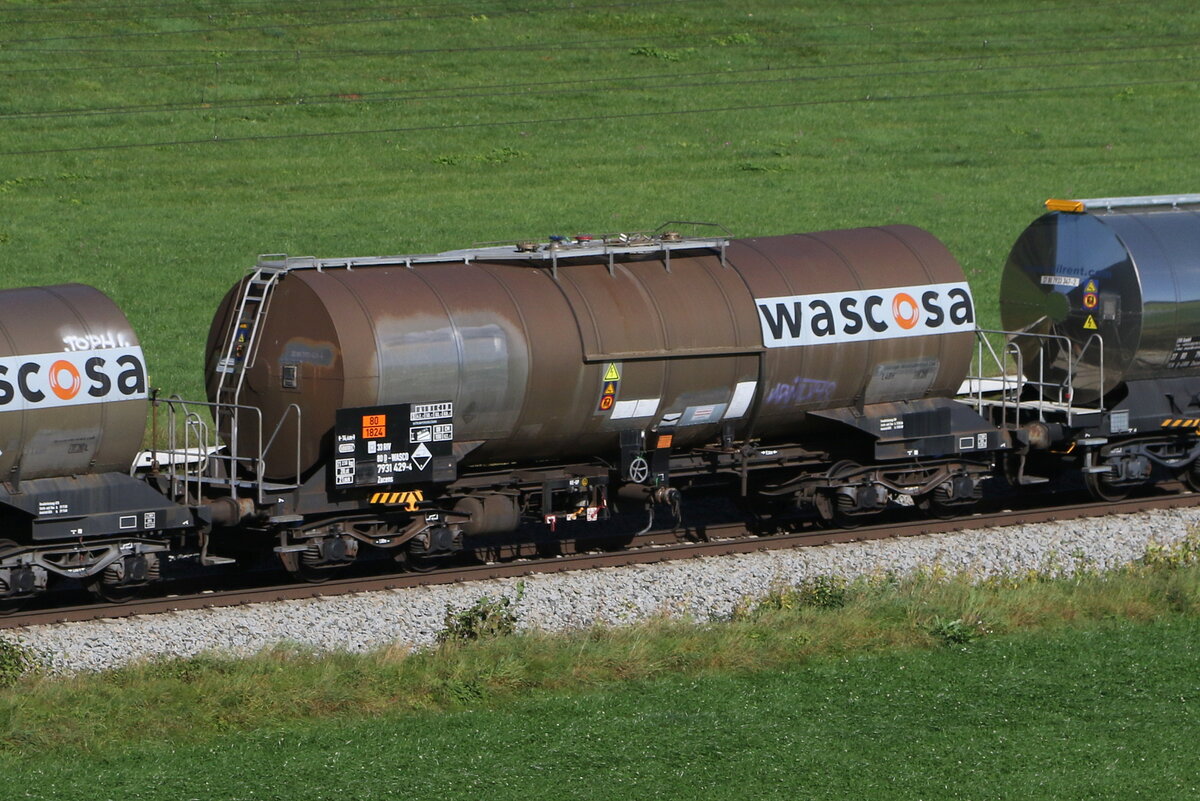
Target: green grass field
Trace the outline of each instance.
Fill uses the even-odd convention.
[[[792,670],[737,676],[662,679],[574,696],[542,696],[501,708],[273,728],[192,745],[136,747],[125,752],[6,766],[0,785],[11,799],[261,799],[281,801],[402,798],[487,799],[972,799],[1186,799],[1200,794],[1200,760],[1195,751],[1199,623],[1113,624],[1047,637],[1010,637],[966,650],[902,652],[825,661]]]
[[[0,287],[80,281],[105,289],[128,313],[148,352],[153,386],[199,398],[205,332],[218,299],[261,253],[340,256],[429,251],[547,234],[646,229],[668,220],[716,221],[741,236],[905,222],[931,229],[959,257],[975,289],[981,325],[999,325],[994,305],[999,269],[1014,238],[1039,212],[1045,197],[1200,192],[1200,72],[1196,68],[1200,19],[1192,0],[1067,2],[1061,0],[797,2],[432,2],[221,0],[5,0],[0,12]],[[623,684],[588,683],[589,676],[627,677],[623,662],[605,661],[556,682],[504,684],[508,661],[436,669],[432,686],[387,686],[415,669],[365,662],[244,668],[179,665],[80,684],[18,684],[0,696],[0,798],[145,799],[488,798],[1195,798],[1198,629],[1193,596],[1164,590],[1150,606],[1115,604],[1074,627],[985,637],[964,647],[924,647],[906,639],[752,666],[749,633],[732,661],[703,661],[684,635],[655,642],[669,654]],[[786,628],[761,625],[761,638],[787,657]],[[925,606],[898,616],[909,628],[933,612]],[[556,664],[521,650],[524,671]]]
[[[902,222],[925,226],[944,240],[964,265],[977,293],[981,323],[993,327],[997,273],[1010,244],[1047,197],[1183,192],[1200,188],[1196,54],[1200,19],[1190,1],[1126,2],[713,2],[698,0],[582,4],[479,2],[397,5],[380,2],[178,2],[147,4],[11,0],[0,7],[0,256],[4,286],[84,280],[106,290],[127,310],[148,351],[153,385],[199,397],[204,336],[215,303],[261,252],[335,256],[419,252],[554,233],[646,229],[670,219],[714,221],[743,236]]]
[[[138,666],[115,673],[69,680],[28,677],[0,691],[0,797],[38,799],[133,799],[616,798],[1056,798],[1195,798],[1200,760],[1193,749],[1200,670],[1200,577],[1195,540],[1188,549],[1163,552],[1155,563],[1102,576],[1086,571],[1068,580],[1029,576],[983,583],[933,574],[904,582],[817,583],[777,594],[727,621],[702,626],[667,622],[554,637],[534,633],[451,646],[417,655],[394,652],[321,658],[283,651],[246,661],[203,658]]]

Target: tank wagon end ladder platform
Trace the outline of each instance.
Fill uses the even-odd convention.
[[[208,459],[228,462],[225,481],[199,475],[187,475],[187,480],[235,489],[252,485],[261,502],[265,490],[294,489],[298,484],[267,485],[257,474],[264,455],[282,424],[273,432],[265,447],[262,442],[261,418],[257,427],[258,443],[252,454],[246,454],[241,442],[240,429],[242,412],[262,413],[239,405],[247,371],[254,365],[259,348],[262,323],[268,312],[272,293],[288,269],[286,264],[260,257],[259,262],[243,283],[235,311],[230,320],[216,369],[218,380],[211,412],[215,420],[227,419],[228,453],[221,455],[211,451]],[[183,429],[187,432],[184,450],[189,446],[203,447],[211,437],[197,429],[199,419],[194,412],[185,411]],[[237,479],[238,475],[247,466],[256,475],[252,482]],[[174,405],[169,403],[169,407],[174,413]]]

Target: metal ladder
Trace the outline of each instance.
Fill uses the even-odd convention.
[[[259,342],[259,325],[265,314],[271,293],[286,268],[259,266],[249,277],[243,286],[237,310],[233,316],[226,337],[225,349],[217,368],[220,375],[216,400],[224,404],[236,404],[240,397],[246,370],[253,366]]]
[[[271,295],[281,276],[287,272],[287,267],[259,265],[249,276],[242,288],[236,312],[232,317],[225,339],[225,346],[217,368],[219,376],[215,399],[219,410],[228,415],[229,422],[228,435],[232,468],[238,460],[238,406],[247,370],[254,365],[259,345],[260,329]]]

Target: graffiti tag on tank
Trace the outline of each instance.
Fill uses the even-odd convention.
[[[113,332],[110,331],[83,335],[67,335],[62,338],[65,352],[78,352],[90,350],[125,348],[130,347],[133,341],[132,335],[126,332]]]
[[[769,405],[784,406],[791,406],[808,403],[818,403],[830,400],[836,388],[836,382],[823,380],[795,377],[791,381],[776,383],[771,387],[766,396],[765,403]]]

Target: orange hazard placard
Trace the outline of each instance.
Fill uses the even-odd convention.
[[[362,437],[365,439],[373,439],[386,437],[386,415],[364,415],[362,418]]]

